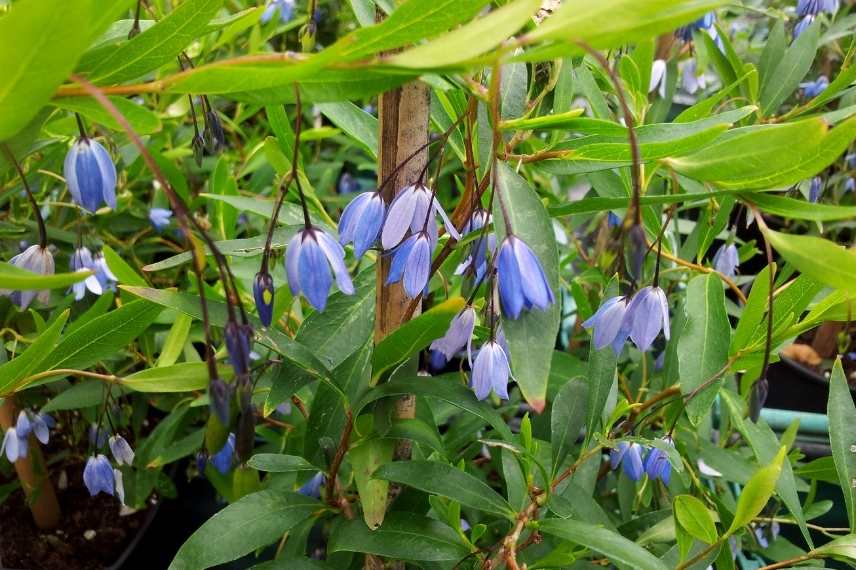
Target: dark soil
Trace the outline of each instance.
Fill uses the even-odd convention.
[[[107,568],[117,561],[143,525],[147,515],[145,510],[126,516],[119,516],[121,506],[117,498],[101,494],[91,498],[82,481],[83,464],[64,466],[68,476],[68,486],[65,490],[56,489],[63,516],[58,529],[51,531],[41,531],[35,526],[21,490],[15,491],[0,505],[0,568],[20,570],[93,570]]]

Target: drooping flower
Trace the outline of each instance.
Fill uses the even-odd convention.
[[[718,272],[728,277],[734,277],[739,264],[739,254],[736,245],[732,244],[723,244],[714,255],[713,262],[714,269]]]
[[[809,187],[809,202],[814,203],[818,202],[823,192],[824,188],[822,177],[816,176],[810,180]]]
[[[379,192],[365,192],[355,197],[344,209],[339,222],[339,228],[340,242],[343,246],[353,242],[355,257],[359,259],[377,240],[383,226],[386,209],[385,202]]]
[[[664,291],[658,286],[647,286],[636,293],[627,308],[625,315],[625,322],[623,326],[629,330],[629,336],[640,351],[648,351],[662,328],[665,337],[668,341],[670,336],[669,315],[668,303]]]
[[[115,478],[113,469],[108,459],[102,453],[95,456],[90,456],[86,463],[83,476],[84,482],[91,496],[96,496],[100,491],[112,496],[114,492]]]
[[[320,499],[320,489],[325,481],[325,475],[321,472],[319,472],[302,485],[297,492],[305,496]]]
[[[275,292],[272,276],[266,271],[256,274],[253,286],[254,299],[259,318],[262,323],[265,327],[269,327],[272,321]]]
[[[289,287],[293,296],[302,293],[316,310],[324,311],[332,282],[331,277],[331,267],[338,287],[343,294],[350,295],[354,293],[354,287],[344,261],[344,251],[340,245],[322,230],[313,227],[300,230],[288,244],[285,263]]]
[[[210,462],[215,468],[219,472],[224,475],[228,473],[231,469],[233,464],[235,452],[235,445],[236,437],[234,433],[230,433],[223,447],[215,454],[210,458]]]
[[[809,28],[814,21],[816,17],[813,15],[806,15],[798,22],[794,28],[793,33],[793,40],[797,39],[805,30]]]
[[[450,359],[466,346],[468,350],[468,356],[471,352],[471,342],[475,324],[475,310],[472,306],[467,306],[457,315],[453,319],[447,331],[443,337],[432,342],[429,349],[438,351],[444,355],[446,360]]]
[[[26,248],[23,252],[16,255],[10,259],[9,263],[19,268],[42,275],[51,275],[55,272],[53,256],[47,247],[43,248],[37,244]],[[27,308],[36,297],[43,304],[49,302],[50,290],[30,290],[16,291],[5,289],[0,289],[0,295],[9,296],[11,301],[22,310]]]
[[[94,212],[104,203],[114,210],[116,206],[116,184],[117,178],[115,166],[107,150],[98,142],[87,137],[81,137],[74,143],[66,156],[64,163],[64,175],[71,194],[76,203],[90,212]]]
[[[623,296],[617,296],[605,300],[595,313],[582,324],[585,329],[594,329],[593,341],[596,349],[600,350],[611,345],[616,354],[620,353],[630,331],[625,326],[625,317],[628,305],[628,299]]]
[[[8,460],[12,463],[16,462],[19,458],[24,456],[19,455],[19,438],[14,427],[8,427],[5,433],[2,444],[0,447],[0,453],[4,452]]]
[[[148,215],[150,222],[157,232],[161,232],[170,224],[173,213],[170,209],[154,207],[150,209]]]
[[[715,12],[709,12],[697,20],[689,24],[678,29],[675,34],[679,39],[685,42],[693,41],[693,32],[697,30],[708,30],[712,28],[715,21]]]
[[[650,93],[657,91],[661,98],[665,98],[667,94],[667,65],[665,61],[661,59],[656,59],[652,65],[650,81],[648,91]]]
[[[74,272],[87,271],[93,271],[90,275],[83,280],[77,282],[72,285],[75,300],[82,300],[87,290],[96,295],[100,296],[103,292],[103,288],[98,278],[95,273],[95,264],[90,250],[84,246],[76,249],[72,255],[69,264],[70,270]]]
[[[642,454],[644,450],[640,444],[633,442],[627,442],[623,441],[618,443],[618,447],[611,450],[610,455],[610,461],[611,467],[614,471],[620,466],[626,475],[633,481],[639,481],[644,473]]]
[[[524,309],[528,310],[534,307],[543,311],[556,300],[548,283],[540,261],[534,253],[525,242],[513,235],[508,235],[499,247],[497,276],[499,287],[500,300],[504,314],[513,319],[517,319]]]
[[[118,465],[126,464],[127,465],[132,465],[135,454],[129,443],[120,435],[113,435],[108,439],[108,444],[112,454]]]
[[[471,386],[479,400],[487,399],[492,389],[502,400],[508,400],[507,385],[511,376],[508,358],[504,349],[496,340],[490,340],[481,347],[472,366],[471,381]]]
[[[825,75],[821,75],[816,80],[807,82],[800,83],[800,87],[805,98],[809,99],[817,97],[827,89],[829,85],[829,80]]]
[[[280,23],[284,24],[288,23],[292,18],[295,7],[295,0],[269,0],[263,13],[260,18],[260,22],[263,24],[267,24],[278,11],[279,15]]]
[[[410,236],[391,253],[393,257],[386,284],[390,284],[402,281],[404,291],[408,298],[414,298],[423,292],[428,282],[431,267],[432,245],[428,232],[421,231]]]
[[[440,215],[447,231],[451,237],[457,240],[461,237],[436,198],[428,188],[421,184],[407,186],[401,191],[390,204],[381,234],[381,244],[384,249],[389,250],[401,244],[408,230],[415,233],[421,232],[424,228],[430,238],[431,250],[437,242],[438,234],[436,223],[436,215]]]
[[[644,463],[644,468],[645,472],[651,480],[660,479],[665,485],[669,485],[671,473],[671,465],[669,461],[667,453],[656,447],[652,447],[645,458]],[[671,438],[667,436],[661,440],[672,447],[674,444]]]

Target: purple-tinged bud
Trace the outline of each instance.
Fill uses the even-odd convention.
[[[260,320],[265,327],[269,327],[272,321],[275,293],[273,278],[268,272],[260,272],[256,274],[253,286],[254,299],[258,315]]]
[[[114,435],[109,438],[108,444],[112,454],[118,465],[124,464],[129,465],[133,464],[134,452],[130,445],[121,435]]]

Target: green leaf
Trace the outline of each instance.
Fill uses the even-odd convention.
[[[186,0],[180,4],[170,13],[156,24],[128,41],[111,50],[88,67],[79,71],[85,73],[89,80],[101,85],[118,83],[137,78],[167,63],[174,61],[175,57],[206,29],[208,22],[212,19],[223,4],[223,0]]]
[[[828,404],[829,432],[830,444],[840,486],[844,496],[847,513],[851,531],[856,530],[856,495],[854,491],[853,482],[856,478],[856,453],[852,452],[852,447],[856,441],[856,410],[847,380],[844,374],[840,359],[837,358],[831,374]]]
[[[518,319],[503,318],[503,326],[510,352],[510,359],[515,378],[526,401],[539,413],[544,409],[552,353],[559,327],[560,316],[559,303],[558,252],[552,223],[546,210],[535,191],[507,163],[501,162],[499,166],[497,190],[499,194],[494,204],[494,217],[498,245],[506,236],[505,222],[509,224],[517,237],[524,241],[538,257],[544,270],[548,283],[556,298],[556,302],[543,311],[535,309],[523,312]],[[504,221],[503,206],[510,219]]]
[[[455,530],[439,521],[410,512],[391,512],[382,526],[370,531],[362,521],[339,518],[332,529],[327,552],[332,553],[345,551],[366,553],[396,559],[432,562],[458,561],[469,555],[469,549],[463,542]]]
[[[856,135],[856,117],[852,117],[829,131],[823,118],[816,118],[789,123],[760,125],[734,129],[721,136],[717,141],[701,150],[687,156],[663,159],[664,163],[680,173],[703,182],[708,182],[725,189],[749,190],[787,187],[819,173],[837,160]],[[800,141],[799,146],[792,143],[796,140]]]
[[[460,297],[453,297],[433,307],[428,311],[404,324],[386,337],[376,346],[373,357],[373,379],[378,379],[382,374],[408,359],[414,354],[428,346],[432,341],[441,337],[445,334],[453,318],[460,312],[464,305],[464,299]]]
[[[93,97],[67,97],[52,100],[51,105],[67,111],[79,113],[97,123],[108,127],[114,130],[122,132],[123,128],[110,113],[105,110]],[[131,126],[138,134],[143,135],[151,134],[160,131],[162,127],[161,121],[157,115],[145,107],[130,100],[122,97],[110,96],[110,100],[127,120]]]
[[[786,449],[783,445],[772,462],[763,466],[758,469],[743,489],[738,500],[733,520],[725,536],[729,536],[752,521],[763,509],[772,495],[781,472],[783,462],[786,455]]]
[[[443,400],[452,405],[473,414],[492,426],[506,441],[512,441],[512,434],[502,417],[492,408],[487,404],[476,399],[473,392],[460,383],[458,375],[448,375],[427,378],[418,376],[393,380],[389,382],[372,388],[358,403],[353,406],[354,415],[358,414],[366,405],[381,398],[411,394],[418,396],[429,396]]]
[[[25,290],[58,289],[67,287],[88,277],[92,272],[86,271],[45,275],[39,274],[17,267],[6,262],[0,262],[0,288],[14,290]]]
[[[132,301],[108,313],[98,317],[65,336],[38,368],[46,370],[63,368],[84,369],[89,368],[101,360],[115,356],[124,349],[152,324],[163,309],[148,301]]]
[[[718,538],[717,532],[713,518],[708,509],[700,499],[690,495],[680,495],[674,498],[674,509],[675,516],[679,524],[692,536],[708,544],[713,544]]]
[[[234,560],[258,548],[277,541],[284,533],[322,508],[320,503],[314,499],[295,493],[269,489],[247,495],[216,514],[203,524],[181,547],[170,565],[170,570],[188,570],[203,569]]]
[[[319,104],[318,109],[332,122],[368,151],[373,159],[377,159],[378,147],[377,133],[379,132],[377,119],[351,102],[344,102]]]
[[[765,82],[760,94],[762,112],[765,116],[776,112],[780,106],[798,87],[800,82],[810,70],[816,53],[820,30],[820,22],[814,22],[791,44],[770,75],[770,79]]]
[[[59,339],[70,312],[67,308],[55,320],[47,329],[40,333],[28,349],[0,366],[0,397],[15,391],[16,383],[30,375],[32,371],[38,369],[40,365],[53,351]]]
[[[856,253],[842,247],[831,241],[821,238],[812,236],[784,234],[773,230],[766,230],[765,234],[772,245],[781,256],[804,274],[820,282],[835,288],[850,292],[856,292]]]
[[[389,62],[394,65],[409,68],[436,68],[453,65],[479,56],[495,48],[527,23],[541,5],[540,0],[514,0],[497,9],[435,39],[390,57]],[[458,11],[457,5],[453,11]]]
[[[730,343],[731,331],[726,309],[722,282],[714,275],[706,274],[694,278],[688,283],[685,309],[686,319],[678,344],[678,353],[681,392],[685,395],[694,394],[687,404],[687,414],[692,423],[696,425],[710,410],[711,405],[722,383],[721,377],[704,388],[702,386],[723,369],[727,361]]]
[[[12,5],[7,5],[8,12],[0,20],[0,67],[3,71],[0,80],[0,106],[4,111],[0,120],[0,142],[9,139],[28,124],[53,95],[56,89],[69,75],[91,39],[90,19],[93,15],[91,0],[68,0],[60,3],[44,2],[40,0],[21,0]]]
[[[382,466],[374,472],[373,477],[407,485],[429,493],[452,499],[465,506],[513,519],[514,511],[505,499],[489,486],[473,476],[448,464],[435,461],[395,461]]]
[[[602,554],[611,560],[631,568],[642,570],[666,570],[667,566],[656,557],[642,547],[624,537],[620,534],[597,525],[569,519],[547,519],[539,524],[539,531],[587,547]]]
[[[762,321],[766,313],[770,287],[769,274],[771,270],[775,273],[776,269],[776,263],[767,266],[757,274],[739,320],[732,341],[729,353],[733,354],[748,347],[753,340],[753,333]]]
[[[305,472],[303,471],[316,472],[320,470],[300,456],[269,453],[260,453],[252,456],[247,464],[251,467],[258,470],[267,472],[278,473]]]
[[[388,481],[372,478],[372,474],[381,466],[392,461],[395,447],[395,441],[388,439],[372,438],[352,447],[349,452],[349,457],[352,465],[354,477],[363,511],[364,524],[360,523],[360,527],[375,530],[384,522],[386,513],[389,485]]]
[[[166,393],[187,392],[206,389],[209,382],[209,377],[206,364],[199,362],[189,362],[160,367],[146,369],[126,377],[122,380],[122,385],[138,392]],[[217,371],[221,379],[229,379],[232,375],[232,370],[230,366],[220,366]]]
[[[582,377],[574,377],[562,386],[552,404],[551,411],[551,444],[553,452],[553,463],[552,474],[557,473],[570,450],[574,446],[587,417],[587,408],[589,386],[586,379]]]

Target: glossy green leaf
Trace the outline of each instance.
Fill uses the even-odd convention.
[[[854,492],[853,482],[856,478],[856,455],[851,448],[856,442],[856,410],[847,380],[844,374],[840,359],[835,362],[830,380],[830,386],[827,412],[829,420],[829,435],[831,448],[839,483],[843,493],[851,532],[856,530],[856,496]]]
[[[320,470],[311,464],[302,457],[293,455],[266,453],[259,453],[252,456],[247,464],[251,467],[258,470],[268,472],[277,473],[305,472],[303,471],[316,472]]]
[[[553,474],[557,473],[570,450],[574,446],[587,417],[587,409],[589,386],[586,378],[576,376],[563,385],[554,399],[551,409],[551,443],[553,454]]]
[[[86,278],[91,275],[91,271],[86,271],[45,275],[38,274],[18,267],[5,262],[0,262],[0,288],[4,289],[19,290],[58,289],[67,287]]]
[[[57,87],[68,77],[90,40],[90,18],[93,14],[93,0],[69,0],[59,3],[46,2],[39,0],[22,0],[9,7],[9,12],[0,19],[0,67],[3,71],[0,80],[0,108],[4,109],[0,122],[0,141],[9,139],[28,124],[53,95]]]
[[[441,337],[445,334],[452,320],[462,310],[465,300],[461,297],[453,297],[433,307],[428,311],[404,324],[378,343],[375,349],[373,357],[373,378],[377,379],[384,373],[409,358],[418,351],[427,347],[432,341]]]
[[[503,318],[503,326],[510,352],[510,360],[514,376],[527,402],[539,413],[544,409],[552,353],[559,327],[559,302],[558,252],[553,227],[548,214],[533,188],[508,165],[501,161],[498,174],[497,198],[494,202],[494,216],[498,248],[506,236],[505,224],[509,223],[515,235],[526,243],[538,257],[544,270],[548,283],[558,301],[542,311],[535,309],[523,312],[517,319]],[[504,220],[504,210],[508,212],[509,220]]]
[[[388,61],[394,65],[410,68],[437,68],[456,64],[476,57],[493,49],[526,24],[539,8],[541,0],[514,0],[463,26],[426,43],[422,44],[390,57]],[[457,5],[453,11],[458,11]]]
[[[684,395],[695,394],[687,403],[687,413],[693,424],[697,424],[707,414],[722,382],[721,378],[711,382],[712,378],[723,369],[727,361],[729,351],[731,331],[726,309],[722,282],[715,275],[705,274],[694,278],[688,283],[685,309],[686,319],[678,344],[678,353],[681,391]]]
[[[514,511],[504,498],[482,481],[467,473],[448,464],[435,461],[396,461],[385,465],[373,473],[373,477],[410,486],[429,493],[452,499],[465,506],[506,517],[514,517]]]
[[[137,78],[167,63],[174,61],[176,56],[206,29],[208,22],[212,19],[223,4],[223,0],[186,0],[155,25],[112,50],[97,61],[90,62],[92,66],[79,70],[85,73],[88,79],[98,84],[114,84]]]
[[[569,519],[546,519],[539,526],[540,531],[594,550],[618,563],[641,570],[666,570],[667,566],[647,550],[616,532],[597,525]]]
[[[114,357],[131,343],[146,329],[152,324],[162,310],[158,305],[142,300],[127,303],[112,311],[93,320],[69,334],[64,336],[51,354],[38,367],[45,370],[59,368],[86,369],[101,360]]]
[[[399,512],[391,512],[382,526],[370,531],[362,521],[339,519],[332,529],[328,546],[328,552],[332,553],[344,551],[366,553],[395,559],[434,562],[456,562],[466,557],[470,550],[452,528],[436,520],[415,513]]]
[[[763,115],[769,115],[775,113],[788,96],[792,94],[797,88],[810,69],[815,56],[819,38],[820,22],[815,22],[799,35],[776,64],[769,80],[765,82],[760,94]]]
[[[15,391],[16,385],[19,381],[27,377],[33,371],[39,368],[41,363],[51,354],[59,339],[69,315],[69,310],[64,310],[47,329],[40,333],[33,343],[26,350],[0,366],[0,396]]]
[[[765,234],[773,247],[784,259],[793,265],[804,274],[820,282],[835,288],[850,292],[856,292],[856,253],[842,247],[829,240],[813,236],[785,234],[768,229]]]
[[[169,567],[170,570],[190,570],[203,569],[234,560],[258,548],[279,540],[283,534],[300,522],[312,516],[322,506],[315,499],[295,493],[269,489],[247,495],[216,514],[203,524],[181,547]]]
[[[156,114],[145,107],[126,98],[111,96],[109,99],[137,133],[141,135],[151,134],[160,131],[162,127],[161,120]],[[105,110],[95,99],[88,97],[67,97],[54,99],[50,104],[64,110],[79,113],[96,123],[121,132],[123,128],[110,113]]]
[[[718,535],[713,518],[709,510],[701,500],[691,495],[680,495],[674,498],[674,505],[673,509],[678,523],[692,536],[708,544],[712,544],[717,541]]]
[[[757,470],[747,484],[741,491],[732,522],[725,535],[729,536],[751,522],[763,509],[772,495],[781,472],[783,462],[786,455],[786,449],[783,445],[771,463],[764,465]]]

